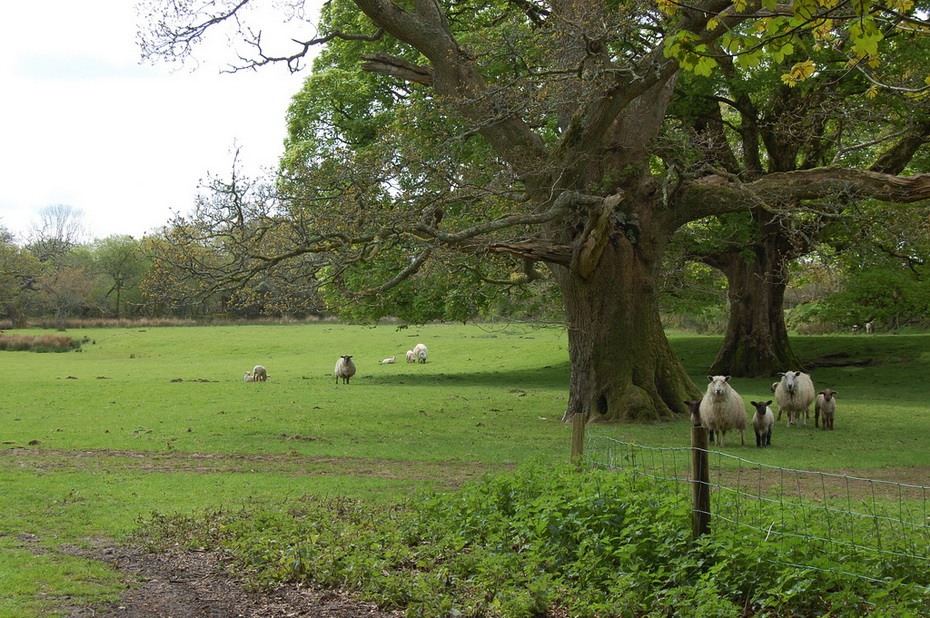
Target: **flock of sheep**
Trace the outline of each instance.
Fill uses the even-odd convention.
[[[351,377],[355,375],[357,369],[352,360],[353,355],[343,355],[336,361],[334,372],[337,385],[341,378],[344,384],[349,384]],[[428,357],[428,349],[424,344],[418,343],[413,349],[406,352],[406,359],[408,363],[418,363],[425,364]],[[264,382],[269,378],[266,368],[261,365],[256,365],[252,371],[244,371],[243,382]],[[378,364],[396,364],[396,355],[382,360]]]
[[[730,384],[730,376],[708,376],[709,383],[702,400],[683,402],[689,407],[693,424],[705,427],[709,432],[711,443],[716,438],[717,445],[723,447],[725,443],[725,434],[732,429],[740,432],[741,444],[745,445],[744,433],[747,427],[747,417],[742,398]],[[788,413],[787,426],[806,425],[811,403],[815,403],[815,426],[820,427],[821,414],[823,418],[822,428],[832,430],[834,426],[837,391],[830,389],[815,392],[813,381],[808,374],[798,371],[788,371],[779,374],[782,378],[770,386],[779,407],[777,421],[781,419],[782,413]],[[771,446],[771,436],[776,419],[771,407],[772,399],[764,402],[750,401],[755,410],[751,420],[756,436],[756,445],[760,448]]]
[[[711,442],[715,442],[722,448],[725,444],[725,436],[728,431],[736,430],[740,432],[741,445],[745,445],[745,431],[747,427],[747,417],[742,398],[730,383],[730,376],[708,376],[709,384],[702,399],[683,402],[690,408],[692,424],[704,426],[709,432]],[[821,415],[823,419],[822,428],[832,430],[834,426],[837,390],[825,389],[816,394],[811,376],[799,371],[787,371],[779,374],[782,378],[770,386],[779,407],[777,420],[781,420],[782,413],[788,413],[787,426],[806,425],[811,403],[815,403],[815,426],[820,427]],[[760,448],[771,446],[771,437],[776,418],[771,408],[772,400],[762,402],[750,401],[755,409],[751,421],[756,437],[756,445]],[[337,361],[334,368],[335,382],[347,384],[357,371],[351,355],[343,355]],[[406,363],[426,363],[428,356],[428,348],[419,342],[413,349],[406,352]],[[269,378],[265,366],[257,365],[252,370],[244,372],[243,381],[248,382],[264,382]],[[382,359],[378,364],[395,364],[397,356]]]

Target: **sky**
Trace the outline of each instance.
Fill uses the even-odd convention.
[[[238,148],[244,172],[252,176],[276,165],[284,144],[286,108],[308,73],[290,74],[284,66],[270,66],[254,72],[222,73],[234,57],[224,39],[213,39],[196,51],[197,62],[182,66],[143,62],[137,43],[137,16],[134,0],[44,0],[33,2],[2,2],[0,13],[3,35],[0,39],[0,224],[23,241],[42,208],[60,204],[81,210],[90,239],[125,233],[138,238],[165,225],[174,212],[191,213],[200,182],[209,174],[229,175],[234,149]]]

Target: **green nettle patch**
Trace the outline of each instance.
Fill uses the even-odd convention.
[[[88,341],[78,341],[71,337],[64,335],[44,334],[40,335],[0,335],[0,350],[9,351],[54,352],[65,352],[81,349],[81,345]]]
[[[242,573],[257,587],[280,582],[308,582],[355,591],[387,608],[406,608],[411,616],[491,616],[526,617],[548,615],[597,616],[740,615],[861,615],[877,611],[885,615],[914,615],[930,603],[930,578],[919,561],[905,558],[869,565],[880,581],[849,576],[836,566],[870,559],[807,540],[773,543],[752,535],[715,534],[696,542],[690,538],[689,505],[680,493],[670,492],[644,478],[617,472],[526,464],[511,472],[480,479],[451,492],[431,492],[400,506],[374,505],[347,499],[301,501],[238,512],[213,512],[197,517],[152,517],[144,522],[139,533],[155,548],[174,544],[224,549],[236,557]]]

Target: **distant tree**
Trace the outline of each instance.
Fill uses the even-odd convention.
[[[33,222],[27,234],[27,246],[30,250],[41,262],[45,262],[57,259],[87,240],[88,235],[83,219],[83,211],[68,205],[59,204],[45,207],[39,211],[38,220]]]
[[[19,327],[28,316],[29,307],[37,289],[37,282],[42,269],[38,259],[26,249],[15,244],[13,235],[5,228],[0,227],[0,310],[5,318],[9,320],[13,328]]]
[[[91,249],[93,257],[95,270],[107,283],[107,288],[104,296],[112,301],[114,313],[117,319],[123,316],[123,306],[127,291],[134,291],[137,287],[149,266],[141,250],[140,242],[127,235],[116,235],[95,241]]]

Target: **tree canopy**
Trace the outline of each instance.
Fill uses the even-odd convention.
[[[707,217],[733,214],[779,227],[786,214],[827,200],[845,205],[867,199],[907,204],[930,197],[930,175],[898,175],[922,143],[927,130],[899,128],[897,140],[877,142],[887,149],[878,158],[858,157],[862,129],[841,130],[843,112],[888,92],[922,103],[928,88],[927,73],[902,66],[911,41],[924,41],[926,7],[908,0],[889,4],[808,0],[791,3],[708,0],[693,4],[575,0],[544,2],[334,0],[324,5],[318,34],[296,38],[293,53],[270,54],[258,27],[244,28],[248,0],[232,3],[152,3],[151,29],[142,33],[143,53],[151,58],[182,58],[208,29],[236,23],[253,53],[238,56],[238,69],[283,61],[296,70],[313,44],[325,45],[288,114],[289,130],[272,227],[286,226],[288,243],[269,243],[264,232],[252,235],[245,270],[258,271],[298,256],[314,255],[327,265],[327,280],[346,297],[377,296],[419,274],[431,263],[456,264],[484,280],[533,281],[547,276],[557,284],[564,302],[572,375],[566,418],[581,413],[592,419],[654,419],[684,412],[683,402],[698,392],[670,349],[658,317],[657,273],[675,231]],[[774,245],[772,263],[783,264],[791,249]],[[293,15],[299,15],[305,4],[292,1]],[[782,242],[776,229],[761,234]]]

